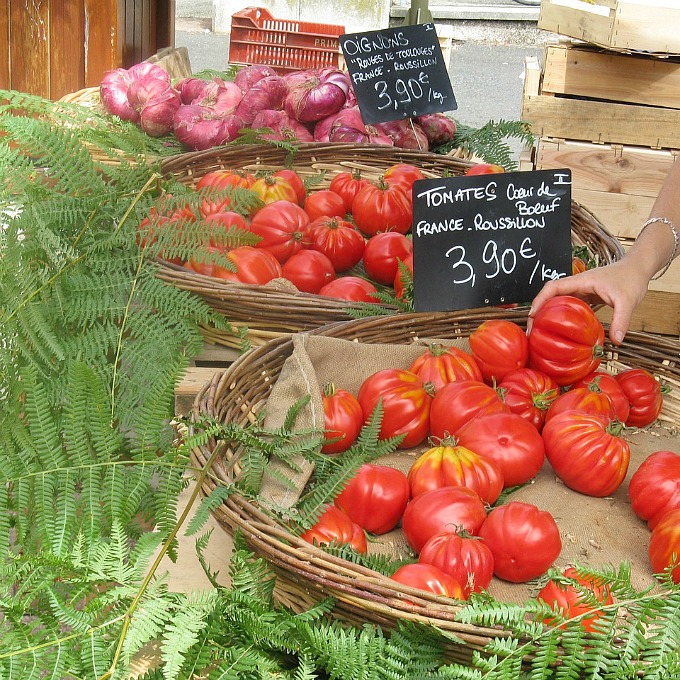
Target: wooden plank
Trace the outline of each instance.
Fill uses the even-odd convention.
[[[10,37],[9,32],[10,0],[0,0],[0,89],[11,89],[11,75],[10,68],[11,64],[10,53]]]
[[[526,96],[523,101],[522,118],[531,124],[533,134],[540,137],[548,137],[604,143],[612,143],[661,148],[680,148],[680,110],[549,96]]]
[[[49,38],[48,29],[49,23],[48,2],[23,3],[14,1],[10,3],[10,20],[9,43],[11,78],[11,85],[13,89],[49,98],[49,71],[46,67],[49,63]]]
[[[76,92],[85,87],[85,28],[84,7],[82,3],[71,0],[50,0],[50,40],[49,71],[50,75],[49,96],[53,101],[69,93]]]
[[[99,85],[105,72],[113,68],[124,66],[122,45],[124,32],[123,19],[123,0],[84,0],[86,30],[85,35],[86,54],[85,61],[85,87],[94,87]]]
[[[680,333],[680,297],[679,293],[671,292],[650,290],[634,312],[631,321],[630,329],[640,331],[678,337]],[[611,323],[612,311],[609,307],[604,307],[596,312],[599,319],[606,323]]]
[[[537,27],[616,50],[680,54],[680,32],[676,29],[680,23],[680,6],[676,0],[599,0],[595,2],[586,0],[542,0]]]
[[[587,46],[562,44],[545,46],[542,93],[559,94],[680,109],[680,62],[676,59],[659,59],[651,56],[629,55],[608,51],[607,52]]]

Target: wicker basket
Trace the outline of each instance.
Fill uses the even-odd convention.
[[[481,650],[492,638],[505,633],[455,621],[459,606],[437,596],[403,586],[375,572],[331,555],[297,537],[261,510],[257,504],[234,492],[214,512],[215,520],[231,534],[239,530],[255,553],[267,560],[277,574],[276,598],[298,612],[329,595],[337,598],[335,615],[348,622],[359,625],[368,622],[391,628],[400,620],[414,620],[434,625],[457,636],[464,644],[450,647],[451,658],[466,663],[472,650]],[[293,348],[293,339],[281,337],[240,357],[227,370],[218,373],[203,388],[194,402],[191,418],[194,422],[207,416],[223,422],[244,425],[253,422],[266,407],[271,390]],[[403,314],[386,319],[374,318],[334,324],[310,333],[366,343],[410,344],[418,338],[454,339],[467,336],[486,318],[506,318],[525,325],[527,312],[520,310],[483,310],[442,314]],[[605,347],[605,364],[614,373],[630,366],[647,368],[669,384],[671,391],[665,397],[662,419],[678,424],[680,419],[680,344],[677,340],[631,331],[621,348]],[[192,451],[192,462],[199,467],[207,466],[212,454],[214,459],[202,490],[207,495],[219,485],[231,486],[242,470],[244,450],[225,441],[213,442]]]
[[[418,166],[428,178],[463,174],[472,164],[454,155],[445,155],[361,144],[308,143],[302,144],[292,157],[284,149],[267,145],[233,146],[174,156],[164,160],[160,166],[164,175],[171,175],[184,184],[193,185],[208,172],[223,169],[242,169],[252,172],[276,170],[288,165],[304,178],[324,176],[315,186],[320,189],[328,188],[333,177],[340,172],[358,169],[366,179],[378,179],[391,164],[408,163]],[[201,275],[178,266],[162,263],[159,275],[162,280],[200,296],[215,310],[222,314],[235,326],[247,326],[250,345],[257,346],[275,337],[314,328],[329,323],[353,318],[347,311],[352,308],[351,303],[313,294],[277,289],[270,286],[240,285]],[[602,266],[618,259],[624,254],[622,246],[591,213],[576,202],[572,202],[572,245],[587,245]],[[231,333],[205,328],[205,336],[210,343],[240,347],[240,339]]]

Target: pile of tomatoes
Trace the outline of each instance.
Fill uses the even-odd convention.
[[[380,412],[380,438],[400,437],[400,448],[425,447],[407,473],[385,465],[365,464],[303,539],[318,543],[347,543],[362,553],[367,550],[365,532],[380,534],[399,527],[419,562],[399,568],[392,579],[461,600],[487,588],[493,576],[516,584],[542,577],[562,551],[560,532],[552,515],[531,504],[512,500],[494,506],[503,491],[530,482],[547,460],[564,484],[579,493],[599,497],[610,496],[625,479],[630,459],[629,444],[621,437],[625,427],[643,427],[656,421],[664,402],[661,383],[645,369],[631,368],[614,375],[600,369],[605,331],[590,306],[575,297],[561,296],[548,301],[536,314],[530,334],[511,320],[488,319],[469,335],[469,350],[431,344],[408,368],[386,368],[366,376],[356,395],[335,384],[324,387],[325,432],[323,453],[339,455],[353,445],[362,427]],[[664,570],[680,551],[680,457],[667,451],[651,455],[634,476],[629,489],[634,510],[641,517],[658,523],[650,545],[650,559],[656,573]],[[595,578],[571,568],[564,579],[550,580],[538,597],[563,606],[566,597],[574,606],[573,616],[584,614],[583,587],[593,592],[598,602],[611,602],[611,592]],[[596,618],[594,613],[581,619],[586,627]],[[658,486],[664,493],[649,492]]]
[[[232,282],[264,285],[277,278],[289,279],[299,291],[351,301],[376,302],[378,289],[393,289],[397,297],[403,297],[405,284],[399,262],[412,272],[413,267],[411,231],[413,182],[426,177],[418,167],[407,163],[397,163],[388,167],[378,180],[363,178],[360,171],[336,173],[325,189],[308,190],[301,176],[290,168],[257,175],[239,170],[220,170],[208,172],[195,184],[200,196],[196,202],[197,208],[183,205],[168,212],[158,211],[140,224],[141,242],[149,242],[149,233],[156,237],[161,227],[173,227],[177,233],[198,233],[203,237],[190,258],[164,257],[201,274]],[[500,166],[482,163],[470,168],[469,174],[503,172]],[[249,192],[250,201],[235,200],[236,192]],[[200,223],[205,229],[194,229]]]

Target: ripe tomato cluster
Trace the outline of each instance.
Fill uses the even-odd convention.
[[[153,213],[141,225],[141,243],[147,243],[158,235],[160,229],[171,227],[194,233],[202,231],[197,226],[203,223],[207,237],[188,261],[166,258],[204,275],[240,283],[265,284],[275,278],[288,278],[300,291],[352,301],[376,302],[375,294],[382,287],[396,287],[398,297],[405,294],[399,262],[412,272],[412,242],[410,236],[412,217],[411,189],[414,182],[425,177],[421,170],[409,163],[392,164],[377,181],[362,178],[359,171],[337,173],[326,189],[308,190],[299,174],[288,168],[257,176],[243,171],[220,170],[207,173],[195,185],[202,196],[197,211],[185,206],[168,214]],[[241,209],[233,199],[235,190],[250,192],[252,210]],[[237,242],[238,231],[253,244],[228,247],[229,243]],[[226,257],[230,264],[220,262],[220,256]]]
[[[661,385],[655,377],[643,369],[628,369],[614,376],[600,368],[605,331],[591,308],[576,297],[560,296],[546,303],[535,317],[530,334],[511,320],[491,319],[480,324],[469,336],[469,350],[438,344],[427,346],[408,368],[384,368],[367,376],[355,395],[335,386],[327,388],[322,396],[326,418],[323,453],[340,454],[354,444],[362,427],[380,413],[380,438],[398,437],[402,448],[424,448],[407,473],[382,465],[364,465],[334,503],[359,527],[371,533],[384,533],[400,526],[407,543],[418,556],[418,563],[399,569],[392,577],[404,584],[461,599],[487,588],[493,576],[516,584],[542,577],[559,556],[562,546],[559,528],[550,513],[528,503],[511,500],[495,506],[503,490],[530,482],[547,460],[563,483],[579,493],[600,497],[611,495],[625,479],[630,457],[628,443],[620,436],[626,426],[643,427],[657,420],[663,401]],[[650,559],[655,571],[662,571],[680,551],[680,455],[663,452],[650,456],[633,478],[630,489],[633,508],[643,518],[659,524],[650,546]],[[598,616],[592,602],[611,603],[611,591],[595,578],[573,568],[550,580],[538,597],[561,610],[565,618],[577,617],[588,630]],[[663,489],[661,493],[649,493],[648,488]]]

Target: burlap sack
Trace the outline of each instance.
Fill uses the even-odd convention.
[[[680,446],[675,432],[662,425],[647,429],[627,432],[625,436],[631,447],[631,462],[626,480],[611,498],[594,498],[580,494],[566,487],[555,475],[547,461],[533,481],[513,493],[510,499],[531,503],[553,515],[560,529],[563,547],[555,566],[564,567],[575,563],[595,567],[618,566],[625,561],[631,564],[633,586],[643,588],[654,583],[647,555],[649,529],[632,512],[627,492],[630,476],[650,453],[659,450],[669,450],[680,453]],[[356,395],[363,380],[375,371],[387,368],[407,368],[424,351],[427,344],[434,341],[469,349],[466,338],[454,342],[417,339],[410,345],[370,344],[302,333],[294,336],[294,351],[287,360],[268,400],[265,422],[266,427],[280,427],[290,406],[303,396],[309,395],[311,399],[296,426],[323,429],[323,411],[321,393],[324,384],[332,382]],[[314,470],[301,460],[302,470],[294,479],[294,488],[284,487],[272,475],[265,478],[262,495],[287,508],[295,503]],[[369,552],[387,554],[396,558],[412,555],[399,528],[369,542]],[[513,584],[494,578],[488,592],[499,600],[521,602],[535,594],[536,584]],[[407,472],[418,456],[430,446],[425,444],[413,449],[401,450],[376,462],[393,466]],[[290,479],[292,471],[286,466],[280,469]],[[273,468],[282,466],[273,462]]]

